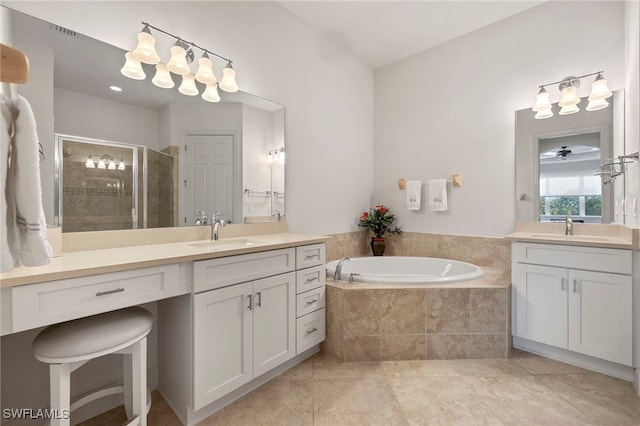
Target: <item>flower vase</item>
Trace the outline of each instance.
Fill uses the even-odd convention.
[[[381,237],[372,237],[371,242],[371,246],[372,252],[374,256],[383,256],[386,247],[385,243],[385,239]]]

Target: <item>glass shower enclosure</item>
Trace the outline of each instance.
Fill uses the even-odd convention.
[[[64,135],[56,135],[56,219],[63,232],[75,232],[146,228],[169,227],[174,226],[173,209],[173,157],[143,146]]]

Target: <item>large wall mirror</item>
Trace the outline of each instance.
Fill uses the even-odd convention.
[[[162,89],[150,83],[156,68],[143,64],[147,76],[146,80],[132,80],[120,74],[125,52],[118,48],[58,26],[0,6],[3,27],[11,28],[10,43],[30,57],[31,70],[29,82],[17,90],[32,104],[45,157],[41,163],[44,208],[48,224],[62,225],[62,232],[194,225],[202,210],[210,217],[217,210],[220,216],[235,223],[282,220],[285,214],[285,181],[284,107],[278,104],[241,91],[234,93],[220,92],[221,103],[206,102],[199,96],[186,96],[178,93],[179,79],[172,75],[177,85],[172,89]]]
[[[611,182],[603,181],[597,174],[601,165],[607,160],[624,154],[623,124],[624,116],[624,92],[616,91],[608,107],[598,111],[587,111],[583,109],[577,113],[563,116],[557,115],[547,119],[537,120],[530,108],[516,111],[516,222],[541,221],[545,222],[564,221],[567,214],[571,214],[575,221],[587,223],[624,223],[624,215],[621,208],[624,195],[624,176]],[[586,97],[579,104],[584,107],[587,103]]]

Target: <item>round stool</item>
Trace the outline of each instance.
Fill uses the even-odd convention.
[[[50,364],[50,407],[54,415],[51,421],[51,426],[68,426],[70,423],[69,414],[77,408],[102,397],[123,392],[125,406],[130,425],[139,425],[146,426],[147,405],[146,362],[147,354],[146,337],[152,328],[153,315],[140,307],[133,307],[49,326],[38,334],[33,343],[33,350],[37,360]],[[70,398],[70,377],[72,372],[92,359],[113,353],[124,354],[124,376],[123,385],[100,390],[85,396],[71,403]]]

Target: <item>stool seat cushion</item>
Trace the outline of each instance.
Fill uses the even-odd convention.
[[[153,322],[153,315],[146,310],[138,307],[132,307],[57,324],[47,327],[37,335],[33,343],[33,348],[35,356],[39,361],[52,364],[60,364],[88,360],[112,353],[128,347],[145,337],[150,332]]]

